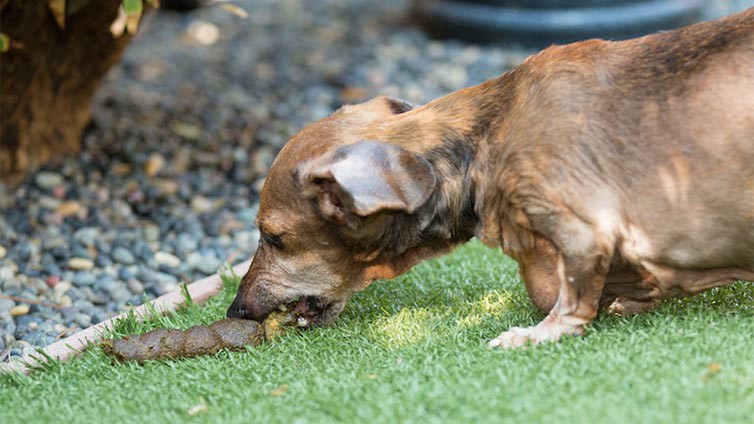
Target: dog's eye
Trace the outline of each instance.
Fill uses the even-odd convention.
[[[281,249],[283,248],[283,244],[281,236],[277,235],[273,235],[265,232],[260,232],[260,236],[259,243],[260,245],[264,244],[268,244],[276,248]]]

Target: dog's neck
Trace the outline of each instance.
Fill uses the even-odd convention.
[[[478,213],[480,209],[478,191],[487,167],[486,149],[489,140],[496,135],[511,95],[507,88],[512,73],[508,73],[479,85],[460,90],[405,113],[398,114],[370,129],[368,137],[399,145],[421,155],[432,164],[437,174],[439,187],[425,208],[418,212],[421,216],[422,239],[452,247],[468,240],[475,235],[479,225]]]

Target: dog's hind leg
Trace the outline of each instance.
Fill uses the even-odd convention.
[[[553,228],[543,228],[542,235],[556,235],[551,240],[558,252],[557,275],[560,283],[556,302],[545,319],[535,326],[526,328],[514,327],[504,332],[490,342],[489,347],[515,348],[531,343],[538,343],[546,341],[556,341],[564,335],[580,335],[584,333],[584,326],[596,316],[610,262],[613,249],[605,240],[600,240],[592,227],[576,218],[566,221],[560,221],[557,232],[546,231]],[[525,264],[524,274],[541,273],[542,262]],[[559,222],[551,216],[546,221],[551,224]]]

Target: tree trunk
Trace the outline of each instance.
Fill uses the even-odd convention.
[[[126,33],[116,39],[110,32],[110,25],[116,18],[121,0],[68,1],[69,9],[65,21],[65,29],[59,28],[45,0],[3,0],[0,7],[0,28],[16,45],[0,56],[0,86],[2,96],[0,100],[0,175],[5,180],[12,180],[23,172],[52,158],[73,154],[79,150],[82,132],[90,120],[92,95],[109,68],[118,61],[131,36]]]

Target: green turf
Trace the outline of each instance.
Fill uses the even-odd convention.
[[[447,258],[427,262],[397,281],[378,283],[354,298],[336,326],[288,335],[268,345],[233,353],[223,352],[211,357],[135,365],[113,365],[94,349],[64,365],[55,364],[28,377],[0,377],[0,421],[9,423],[42,422],[176,422],[185,420],[206,422],[293,423],[343,422],[352,423],[420,422],[706,422],[715,423],[752,422],[754,407],[754,283],[738,283],[691,298],[669,301],[655,311],[631,318],[600,316],[585,337],[518,351],[488,351],[486,342],[511,325],[531,325],[543,317],[532,307],[518,278],[514,262],[474,241]],[[184,327],[221,318],[235,291],[236,281],[228,281],[225,291],[202,308],[193,305],[178,313],[143,325],[132,322],[122,324],[118,332],[145,331],[156,326]]]

